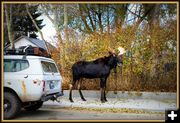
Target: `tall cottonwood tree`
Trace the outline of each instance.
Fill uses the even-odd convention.
[[[162,4],[97,4],[92,4],[78,3],[80,4],[68,5],[67,13],[68,17],[67,21],[65,21],[66,15],[64,4],[54,5],[48,4],[48,9],[46,9],[49,15],[56,23],[54,23],[57,32],[61,34],[63,43],[68,43],[64,41],[67,39],[64,34],[66,34],[66,28],[76,31],[81,34],[84,34],[85,40],[75,42],[79,45],[74,45],[68,51],[69,44],[65,45],[67,46],[66,52],[68,55],[65,56],[69,59],[64,64],[66,63],[66,69],[76,58],[76,61],[79,57],[79,50],[82,54],[86,54],[89,50],[91,52],[85,57],[89,59],[91,58],[100,57],[100,55],[104,55],[103,52],[106,51],[108,46],[114,47],[121,45],[127,49],[127,57],[125,57],[124,63],[123,73],[128,75],[128,81],[131,80],[135,81],[134,77],[146,78],[141,81],[148,81],[149,76],[154,77],[153,73],[156,73],[156,70],[160,71],[160,68],[156,66],[161,64],[161,69],[163,72],[163,67],[164,61],[159,56],[165,57],[162,55],[166,49],[170,46],[167,45],[169,42],[173,44],[173,48],[177,47],[176,46],[176,33],[174,33],[176,30],[176,5]],[[177,58],[173,55],[173,62]],[[167,50],[172,56],[173,53],[169,50]],[[64,60],[64,57],[61,57],[61,60]],[[70,41],[74,39],[69,38]],[[50,14],[52,11],[53,15]],[[72,51],[77,51],[73,53]]]

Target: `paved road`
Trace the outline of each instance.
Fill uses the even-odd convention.
[[[56,102],[48,101],[44,103],[42,109],[41,107],[39,111],[30,112],[23,110],[21,112],[14,120],[54,120],[52,121],[61,120],[96,120],[106,120],[104,121],[113,120],[165,120],[165,115],[164,110],[167,109],[171,109],[176,108],[176,94],[171,94],[168,96],[169,93],[165,94],[163,93],[159,94],[149,93],[138,94],[120,93],[119,95],[115,95],[115,96],[112,94],[108,96],[108,102],[107,102],[103,104],[99,101],[99,92],[96,92],[97,94],[93,91],[91,95],[85,91],[85,96],[87,100],[86,102],[82,101],[79,96],[75,96],[79,93],[73,93],[74,95],[74,103],[70,103],[68,99],[68,93],[64,93],[66,95],[60,98],[60,102]],[[94,95],[98,95],[95,98]]]
[[[129,120],[164,120],[165,118],[164,116],[165,114],[161,112],[162,113],[150,113],[146,112],[142,113],[126,113],[126,111],[122,112],[117,112],[101,110],[96,111],[96,110],[81,109],[75,108],[58,108],[60,109],[48,108],[44,107],[37,111],[28,111],[22,110],[21,113],[13,120],[107,120]]]

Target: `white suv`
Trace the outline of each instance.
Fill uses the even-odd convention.
[[[22,107],[27,110],[36,110],[42,106],[43,102],[49,100],[49,99],[54,100],[58,97],[63,95],[61,86],[62,80],[62,78],[60,74],[54,61],[50,58],[40,56],[24,55],[4,55],[4,118],[7,119],[13,118],[21,109],[21,107]]]

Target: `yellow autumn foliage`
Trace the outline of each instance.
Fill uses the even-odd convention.
[[[175,24],[167,24],[168,27],[164,28],[160,27],[154,27],[150,34],[147,29],[135,29],[132,25],[126,28],[117,33],[102,33],[104,34],[94,33],[89,35],[82,41],[75,42],[75,41],[67,42],[62,46],[63,50],[60,54],[59,50],[53,53],[53,58],[57,63],[60,71],[63,77],[63,89],[68,89],[68,83],[72,80],[71,70],[71,66],[76,62],[80,60],[85,60],[89,61],[94,60],[101,57],[107,56],[109,50],[114,49],[116,52],[119,45],[125,48],[127,52],[124,55],[122,71],[117,67],[117,82],[114,78],[114,74],[113,73],[109,76],[107,84],[107,90],[111,90],[130,91],[176,91],[176,81],[177,76],[175,68],[169,72],[164,73],[164,64],[172,62],[176,62],[177,60],[176,54],[170,46],[168,46],[168,43],[173,43],[170,45],[174,45],[173,48],[176,47],[177,38]],[[86,89],[95,90],[99,89],[99,80],[97,79],[87,80],[89,79],[83,79],[83,85],[82,89]]]

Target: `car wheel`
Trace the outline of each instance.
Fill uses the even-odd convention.
[[[34,111],[39,109],[43,104],[43,102],[41,101],[40,101],[36,102],[36,103],[31,105],[27,107],[24,107],[25,110],[30,111]]]
[[[4,119],[12,119],[13,118],[20,112],[21,108],[21,103],[19,99],[18,99],[16,95],[10,92],[5,92],[4,95]]]

